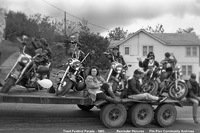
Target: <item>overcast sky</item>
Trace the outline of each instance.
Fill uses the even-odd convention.
[[[48,4],[49,3],[62,10],[74,16],[74,17],[67,14],[67,19],[77,22],[81,20],[74,18],[77,17],[81,19],[83,18],[96,25],[100,26],[101,28],[89,24],[89,28],[90,28],[92,32],[100,32],[103,36],[107,35],[109,30],[112,30],[117,27],[120,27],[129,32],[135,32],[141,28],[145,28],[149,25],[155,28],[157,24],[162,24],[165,30],[165,33],[174,33],[180,28],[184,29],[189,27],[193,27],[198,35],[200,35],[200,0],[0,0],[0,7],[6,8],[8,10],[19,11],[24,12],[27,16],[39,13],[43,15],[51,16],[56,18],[63,19],[64,13],[61,11]]]

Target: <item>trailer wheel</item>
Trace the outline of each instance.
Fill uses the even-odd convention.
[[[119,104],[108,104],[104,106],[101,110],[100,114],[100,118],[103,124],[108,128],[118,128],[122,126],[125,122],[127,117],[127,112],[125,107],[123,106],[125,105]]]
[[[77,106],[81,109],[85,111],[88,111],[94,107],[94,105],[82,105],[78,104]]]
[[[145,127],[149,125],[152,121],[153,120],[154,112],[152,106],[148,104],[137,104],[133,106],[132,107],[129,113],[130,119],[132,124],[137,127]]]
[[[176,119],[177,115],[177,111],[175,107],[173,106],[175,105],[169,104],[163,104],[161,105],[160,105],[156,108],[155,113],[155,117],[154,117],[157,124],[162,127],[167,127],[173,124]]]

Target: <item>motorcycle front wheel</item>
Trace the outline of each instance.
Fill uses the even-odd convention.
[[[11,88],[11,87],[15,85],[16,79],[12,77],[9,77],[3,86],[1,90],[1,93],[8,93],[8,92]]]
[[[69,92],[70,88],[71,90],[73,86],[73,82],[69,79],[67,78],[65,82],[66,82],[66,85],[64,86],[62,86],[62,90],[58,92],[57,93],[58,96],[64,96],[65,95]]]
[[[151,95],[155,95],[157,93],[158,87],[158,82],[154,80],[151,80],[148,84],[144,83],[141,87],[143,91],[143,92],[153,94]]]
[[[184,98],[187,94],[188,93],[188,89],[185,83],[184,82],[180,82],[180,80],[177,85],[177,89],[175,86],[175,83],[171,85],[169,89],[168,94],[170,98],[176,100],[180,100]]]

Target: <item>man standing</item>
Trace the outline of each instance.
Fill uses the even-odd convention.
[[[200,102],[200,96],[199,98],[200,93],[200,89],[199,85],[196,80],[196,74],[192,73],[189,80],[187,81],[188,93],[186,96],[187,100],[192,102],[193,104],[193,109],[192,107],[193,113],[193,119],[196,124],[200,123],[199,122],[197,119],[198,106]]]

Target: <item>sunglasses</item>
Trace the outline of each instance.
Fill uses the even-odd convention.
[[[192,79],[196,79],[196,76],[191,76]]]

